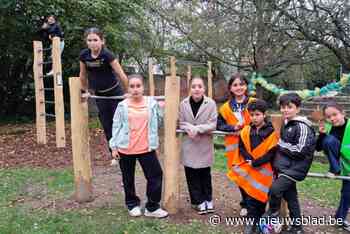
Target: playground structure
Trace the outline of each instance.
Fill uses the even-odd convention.
[[[176,61],[174,57],[170,58],[170,75],[166,77],[165,88],[165,96],[155,96],[156,99],[165,99],[164,134],[164,149],[163,168],[164,174],[163,199],[163,205],[171,215],[178,211],[179,198],[179,177],[178,172],[180,168],[180,154],[181,134],[177,135],[177,133],[183,133],[184,131],[176,129],[179,104],[180,100],[180,77],[176,75]],[[87,102],[82,102],[81,97],[81,86],[80,79],[72,76],[69,80],[71,100],[71,118],[73,158],[75,182],[75,199],[79,202],[85,202],[93,200],[92,177],[91,161],[90,160],[88,119],[88,106]],[[278,133],[282,123],[281,115],[272,115],[272,121],[275,128]],[[329,178],[325,175],[316,173],[309,173],[308,177]],[[217,131],[213,131],[212,134],[221,135],[227,135],[231,133]],[[350,180],[350,177],[337,176],[330,179],[343,179]],[[90,96],[90,98],[104,98],[106,97]],[[107,97],[119,99],[123,97]],[[283,208],[285,214],[287,208]],[[150,91],[152,94],[152,87]]]
[[[65,131],[64,114],[63,88],[61,59],[60,46],[60,37],[54,37],[52,41],[52,47],[47,48],[43,48],[43,45],[41,41],[33,41],[34,56],[33,69],[35,86],[36,108],[36,119],[37,141],[40,144],[47,144],[46,127],[46,117],[54,117],[56,124],[56,147],[65,147],[66,143]],[[45,88],[43,79],[53,77],[54,88]],[[54,91],[54,101],[45,101],[45,91],[50,92]],[[46,104],[53,104],[55,108],[55,114],[46,113]],[[52,64],[52,68],[53,74],[44,75],[44,65],[49,65]],[[51,56],[52,60],[48,60],[44,61],[44,51],[48,51],[51,50]]]

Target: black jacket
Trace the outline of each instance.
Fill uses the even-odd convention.
[[[281,128],[280,140],[278,144],[276,156],[273,165],[276,170],[280,176],[284,176],[295,181],[302,181],[306,176],[312,163],[314,153],[316,145],[316,137],[310,121],[303,117],[297,117],[291,120]]]
[[[256,127],[251,125],[250,138],[251,149],[253,150],[257,147],[267,138],[274,132],[274,129],[271,123],[272,122],[268,122],[257,131]],[[271,148],[271,149],[262,156],[259,158],[254,160],[253,156],[248,153],[241,138],[240,137],[239,146],[240,153],[244,158],[246,160],[251,160],[252,162],[252,166],[254,167],[258,167],[264,164],[272,161],[274,157],[276,149],[276,147]]]

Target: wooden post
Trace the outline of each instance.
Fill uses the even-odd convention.
[[[66,141],[65,134],[64,111],[63,90],[62,69],[61,62],[60,39],[59,37],[54,37],[53,40],[52,54],[53,68],[54,89],[55,103],[55,109],[56,131],[56,143],[57,147],[65,147]]]
[[[81,202],[85,202],[93,200],[92,183],[92,176],[91,163],[89,141],[88,116],[88,101],[82,102],[81,99],[81,83],[79,78],[75,77],[71,77],[69,80],[70,92],[71,122],[71,126],[73,162],[75,181],[75,197],[76,201]]]
[[[212,73],[212,65],[211,61],[208,61],[208,73],[207,77],[208,81],[208,97],[213,98],[213,91],[212,76],[213,76]]]
[[[178,204],[179,200],[179,173],[180,165],[179,144],[176,137],[176,132],[178,112],[180,97],[180,77],[176,76],[175,58],[171,56],[171,76],[166,76],[165,93],[165,101],[164,136],[165,134],[164,143],[164,155],[165,153],[164,162],[164,183],[163,204],[167,211],[171,214],[177,213]]]
[[[188,65],[187,68],[187,85],[188,95],[192,94],[191,93],[190,82],[192,75],[191,65]]]
[[[46,129],[45,96],[44,92],[43,71],[43,47],[41,41],[33,41],[34,56],[33,67],[33,71],[35,87],[36,107],[36,126],[37,142],[40,144],[47,144],[46,133]]]
[[[155,96],[155,86],[154,81],[153,68],[153,64],[151,59],[149,59],[149,64],[148,68],[149,76],[149,86],[150,96]]]

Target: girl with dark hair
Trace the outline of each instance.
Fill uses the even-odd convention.
[[[251,121],[249,113],[247,109],[247,104],[255,100],[255,98],[250,98],[248,95],[248,83],[245,77],[241,74],[238,73],[233,75],[230,79],[228,83],[228,90],[230,94],[229,100],[220,107],[218,116],[217,125],[217,129],[223,131],[233,133],[225,136],[225,142],[227,162],[227,167],[228,171],[227,175],[230,180],[234,181],[231,168],[236,165],[239,161],[239,135],[241,130],[244,126],[249,125]],[[246,216],[247,214],[246,194],[244,190],[240,189],[242,197],[242,201],[240,202],[241,208],[240,216]]]
[[[80,76],[83,92],[85,92],[85,96],[89,96],[88,90],[100,96],[123,96],[124,94],[122,87],[122,83],[126,89],[128,82],[127,77],[118,61],[112,52],[109,51],[105,46],[105,40],[102,32],[97,28],[90,28],[85,31],[84,37],[88,48],[82,50],[80,54]],[[121,100],[103,99],[96,99],[96,103],[99,113],[99,119],[103,127],[107,142],[112,138],[112,131],[113,117],[118,104]]]
[[[342,107],[335,102],[330,102],[323,107],[323,114],[327,121],[321,120],[319,127],[319,137],[317,141],[316,150],[323,150],[327,157],[330,165],[329,172],[326,174],[330,177],[334,177],[336,175],[350,176],[350,121],[345,117],[345,113]],[[346,220],[346,219],[350,204],[350,181],[346,180],[342,180],[342,185],[340,203],[334,217],[342,219],[342,227],[346,230],[350,232],[350,224]]]

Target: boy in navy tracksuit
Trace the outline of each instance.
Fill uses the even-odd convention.
[[[287,93],[289,94],[282,95],[279,100],[280,110],[284,120],[284,124],[281,129],[280,138],[275,159],[273,165],[277,173],[277,179],[273,182],[269,192],[269,209],[264,216],[267,217],[278,217],[282,198],[287,201],[290,217],[295,220],[301,220],[301,212],[297,193],[296,182],[304,180],[308,172],[312,162],[316,144],[316,140],[315,133],[311,126],[311,122],[306,118],[297,115],[300,111],[301,99],[296,93]],[[299,234],[304,233],[301,223],[296,224],[291,226],[285,233],[294,233]]]

